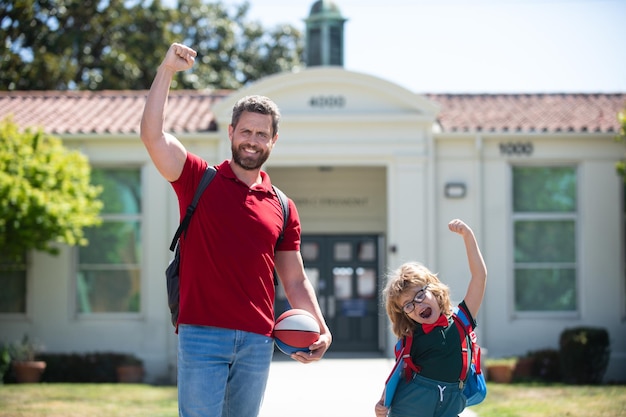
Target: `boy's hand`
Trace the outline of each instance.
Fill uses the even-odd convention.
[[[455,220],[450,221],[448,225],[450,231],[454,232],[463,236],[464,236],[467,231],[471,232],[471,230],[462,220],[458,219],[453,219]]]
[[[386,417],[389,411],[390,410],[386,407],[385,407],[383,402],[383,398],[381,398],[378,403],[376,403],[375,407],[375,411],[376,417]]]

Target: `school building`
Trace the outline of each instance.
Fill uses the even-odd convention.
[[[380,297],[386,273],[408,260],[422,261],[450,285],[454,301],[460,302],[470,280],[462,238],[446,229],[449,219],[462,218],[474,229],[489,270],[487,292],[478,319],[478,335],[488,357],[520,356],[530,351],[557,347],[562,330],[580,326],[604,327],[610,332],[611,358],[605,380],[624,380],[626,361],[625,194],[623,180],[616,173],[615,164],[626,156],[626,146],[614,140],[619,128],[616,115],[626,105],[626,92],[611,94],[416,94],[392,82],[343,69],[343,16],[332,2],[316,1],[307,20],[307,69],[270,76],[237,91],[171,91],[165,129],[175,134],[188,149],[216,165],[231,156],[227,130],[233,103],[249,93],[270,96],[279,106],[283,115],[278,142],[265,168],[273,182],[296,202],[302,223],[302,256],[334,338],[330,352],[377,352],[391,356],[394,342]],[[177,338],[169,319],[164,272],[172,255],[168,248],[179,221],[176,196],[170,186],[156,171],[139,137],[139,125],[147,91],[0,91],[0,119],[10,114],[20,126],[40,126],[88,156],[98,183],[105,186],[103,226],[90,233],[90,244],[87,248],[61,247],[59,256],[30,252],[18,285],[9,286],[14,293],[0,305],[0,342],[16,341],[26,334],[42,343],[48,352],[133,352],[144,360],[148,382],[172,380],[175,374]],[[285,299],[279,288],[276,309],[284,309]]]

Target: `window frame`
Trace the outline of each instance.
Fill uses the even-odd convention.
[[[621,183],[622,185],[620,189],[621,195],[621,201],[622,221],[621,228],[622,234],[621,239],[622,251],[623,251],[621,259],[622,280],[621,281],[621,317],[622,321],[626,321],[626,179],[625,177]]]
[[[144,275],[145,265],[145,253],[140,254],[137,264],[119,264],[120,267],[127,265],[135,266],[139,276],[139,308],[137,312],[126,311],[116,312],[80,312],[78,302],[78,275],[81,270],[80,257],[80,247],[74,247],[72,251],[72,257],[71,306],[73,315],[78,320],[97,321],[116,320],[143,320],[145,315],[146,308],[145,289],[146,288]],[[99,217],[103,220],[103,224],[108,221],[113,222],[138,222],[141,239],[139,246],[143,249],[145,245],[145,226],[146,222],[145,215],[145,179],[144,166],[137,164],[130,165],[93,165],[92,170],[96,169],[109,170],[136,170],[139,175],[140,196],[141,208],[139,213],[132,214],[114,213],[101,213]]]
[[[579,164],[575,162],[544,163],[538,164],[509,164],[510,190],[509,195],[510,203],[509,242],[511,250],[509,254],[511,281],[511,288],[509,294],[510,313],[513,318],[530,319],[544,318],[559,319],[576,319],[581,317],[580,271],[580,215],[581,206],[580,201],[580,185],[581,169]],[[516,222],[530,220],[545,221],[566,220],[574,222],[575,256],[575,262],[560,262],[542,263],[541,266],[550,266],[559,265],[564,266],[571,265],[575,274],[574,285],[576,293],[575,298],[575,310],[569,311],[535,310],[521,311],[516,309],[516,273],[519,264],[516,262],[515,255],[516,248],[515,243],[516,238],[515,231]],[[514,168],[573,168],[576,178],[576,208],[574,212],[516,212],[514,205]],[[529,266],[533,263],[524,263]]]
[[[32,251],[27,251],[24,255],[24,278],[25,292],[24,296],[25,306],[24,312],[0,312],[0,321],[9,321],[13,322],[18,321],[29,321],[32,316],[32,306],[34,301],[32,269],[33,259],[33,255]]]

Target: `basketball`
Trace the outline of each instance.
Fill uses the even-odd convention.
[[[308,347],[318,339],[320,335],[320,329],[317,321],[311,313],[301,309],[290,309],[280,315],[275,322],[274,333],[275,343],[282,352],[289,355],[299,351],[309,352]]]

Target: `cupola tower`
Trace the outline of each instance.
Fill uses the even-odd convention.
[[[344,44],[344,24],[346,19],[342,17],[341,12],[334,2],[327,0],[318,0],[312,5],[309,16],[305,21],[306,25],[306,44],[305,48],[306,60],[307,67],[318,66],[343,66]]]

